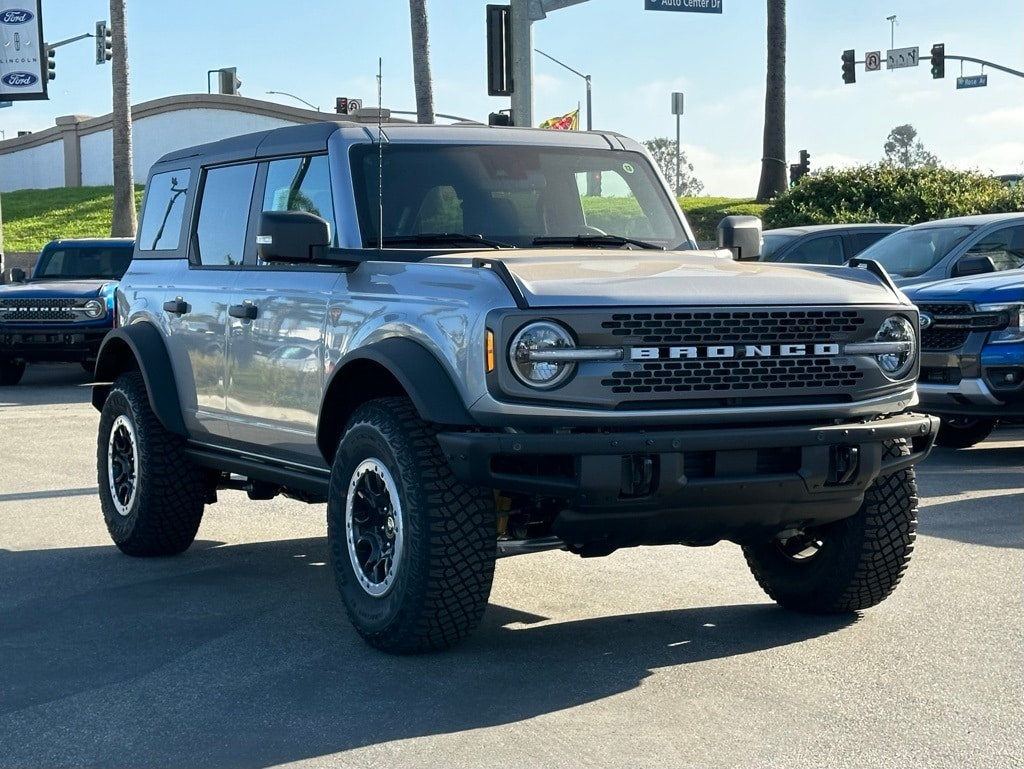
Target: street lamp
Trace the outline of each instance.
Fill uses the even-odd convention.
[[[585,80],[586,86],[587,122],[587,130],[592,131],[592,114],[591,91],[591,76],[583,74],[565,64],[546,53],[540,50],[535,48],[534,51],[544,56]]]
[[[272,90],[264,92],[267,94],[271,94],[284,95],[294,99],[314,109],[318,112],[320,111],[320,108],[303,99],[302,98],[290,93]]]
[[[680,195],[681,165],[680,122],[680,118],[684,110],[684,94],[680,92],[673,92],[671,95],[671,102],[672,112],[676,117],[676,157],[675,180],[675,187],[674,192],[677,197]]]

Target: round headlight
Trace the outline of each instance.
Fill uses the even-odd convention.
[[[509,347],[509,360],[512,370],[519,381],[532,388],[541,389],[548,389],[556,386],[569,377],[576,364],[570,361],[548,360],[545,354],[575,347],[575,343],[568,331],[559,325],[546,321],[537,321],[524,326],[513,338]]]
[[[105,313],[105,307],[103,303],[96,299],[90,299],[84,304],[83,309],[86,316],[92,319],[101,318]]]
[[[916,360],[916,336],[913,326],[907,318],[898,315],[894,315],[889,317],[883,322],[875,336],[875,342],[891,344],[891,350],[875,355],[878,363],[884,374],[891,379],[901,379],[910,371]]]

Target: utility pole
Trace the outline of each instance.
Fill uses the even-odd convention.
[[[512,76],[513,88],[511,98],[511,111],[513,124],[517,126],[533,126],[533,33],[532,26],[533,22],[546,18],[548,12],[584,2],[588,0],[510,0],[511,16]]]

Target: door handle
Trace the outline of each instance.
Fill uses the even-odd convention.
[[[170,300],[163,303],[163,307],[164,311],[170,314],[181,315],[189,312],[191,307],[184,301],[182,297],[178,296],[174,300]]]
[[[229,306],[228,313],[231,317],[242,319],[244,321],[250,321],[256,319],[258,312],[258,307],[248,300],[242,304]]]

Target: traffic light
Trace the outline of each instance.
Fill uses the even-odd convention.
[[[97,21],[95,24],[95,64],[104,64],[112,58],[112,34],[106,21]]]
[[[790,185],[795,185],[799,180],[801,176],[801,168],[799,164],[789,164],[789,175]]]
[[[842,55],[842,75],[844,84],[851,84],[856,82],[855,69],[855,50],[851,49],[846,49]]]
[[[237,76],[237,69],[233,67],[218,69],[220,94],[239,95],[239,89],[242,83]]]
[[[809,162],[810,156],[807,150],[800,150],[799,156],[801,160],[799,164],[801,177],[809,173],[810,167]]]
[[[931,72],[933,79],[944,78],[945,64],[944,44],[940,43],[932,45],[931,52]]]
[[[47,46],[47,58],[48,62],[47,66],[48,70],[48,80],[55,80],[56,75],[55,70],[56,66],[55,57],[55,48]]]

